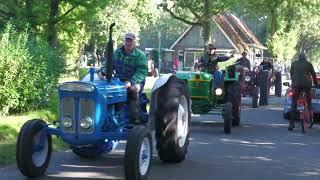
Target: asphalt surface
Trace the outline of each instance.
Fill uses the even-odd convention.
[[[265,180],[282,180],[286,179],[295,180],[320,180],[320,128],[316,124],[312,129],[308,129],[306,134],[302,134],[298,124],[293,132],[288,132],[287,127],[287,121],[282,118],[281,107],[278,106],[282,99],[277,98],[273,98],[270,106],[254,109],[247,107],[242,107],[241,122],[241,126],[232,129],[230,136],[223,133],[223,124],[220,117],[211,115],[193,116],[193,123],[189,151],[185,161],[179,164],[164,164],[158,159],[156,150],[155,150],[149,180],[210,180],[214,179],[221,180]],[[54,153],[46,175],[38,179],[111,179],[124,179],[123,170],[123,157],[125,144],[123,141],[116,151],[93,160],[80,159],[71,152],[62,152]],[[0,168],[0,180],[16,180],[25,179],[20,173],[15,165]],[[249,102],[248,98],[244,103]]]

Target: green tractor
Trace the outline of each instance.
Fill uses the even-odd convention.
[[[236,65],[229,65],[222,73],[223,82],[218,88],[215,84],[214,79],[212,74],[206,72],[194,71],[179,71],[175,73],[177,77],[186,81],[188,85],[189,92],[192,103],[191,107],[194,114],[204,114],[211,113],[217,115],[221,115],[224,120],[224,133],[229,134],[232,126],[239,126],[240,121],[241,103],[241,90],[239,81],[240,73],[236,71]]]

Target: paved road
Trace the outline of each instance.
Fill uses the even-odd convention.
[[[150,176],[150,180],[210,180],[214,179],[223,180],[236,180],[240,179],[249,180],[282,180],[286,179],[295,180],[320,180],[320,128],[316,126],[305,134],[301,134],[298,128],[292,132],[287,132],[287,122],[282,119],[281,108],[274,105],[267,107],[262,107],[258,109],[253,109],[244,107],[242,110],[242,123],[241,127],[232,129],[232,134],[228,135],[223,134],[223,125],[219,118],[211,115],[199,116],[194,116],[194,125],[192,128],[192,137],[188,155],[186,159],[183,163],[175,165],[162,164],[155,153]],[[49,168],[45,177],[39,179],[123,179],[123,145],[116,151],[93,161],[80,159],[70,152],[54,154]],[[11,166],[0,169],[0,180],[17,180],[24,179],[17,170],[15,166]]]

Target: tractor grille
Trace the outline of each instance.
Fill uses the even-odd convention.
[[[61,121],[64,116],[68,116],[71,117],[73,121],[72,122],[73,126],[70,128],[65,128],[61,123],[62,130],[63,132],[68,133],[74,133],[75,131],[75,99],[70,97],[66,98],[63,98],[61,101],[61,117]]]
[[[95,115],[94,102],[92,99],[78,98],[71,97],[67,97],[62,99],[61,100],[61,121],[64,116],[68,116],[72,118],[72,127],[68,128],[65,128],[61,123],[62,130],[63,132],[68,133],[72,133],[89,134],[93,132],[95,127],[94,126],[95,123],[93,123],[93,127],[89,129],[84,129],[80,127],[80,122],[81,118],[83,118],[87,116],[89,116],[94,119]]]
[[[89,116],[93,118],[95,117],[94,110],[94,101],[90,99],[83,99],[83,98],[79,100],[79,121],[80,123],[80,119],[84,117]],[[80,127],[80,124],[78,124],[79,133],[83,134],[84,132],[85,134],[92,133],[94,130],[94,124],[96,123],[93,123],[93,127],[89,129],[84,129]]]

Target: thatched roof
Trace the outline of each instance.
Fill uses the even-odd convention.
[[[243,21],[234,15],[229,12],[225,12],[225,13],[220,14],[213,17],[213,20],[217,25],[223,32],[239,52],[241,52],[246,49],[247,50],[249,50],[249,47],[255,47],[261,49],[267,49],[260,42],[254,34]],[[191,29],[191,25],[177,40],[170,48],[171,49],[183,38],[185,37],[192,28]]]
[[[239,51],[243,51],[244,49],[248,49],[248,46],[253,46],[258,47],[262,49],[266,49],[260,42],[253,33],[243,21],[239,18],[232,14],[228,12],[225,12],[225,13],[217,15],[213,17],[214,21],[220,26],[239,50]]]

